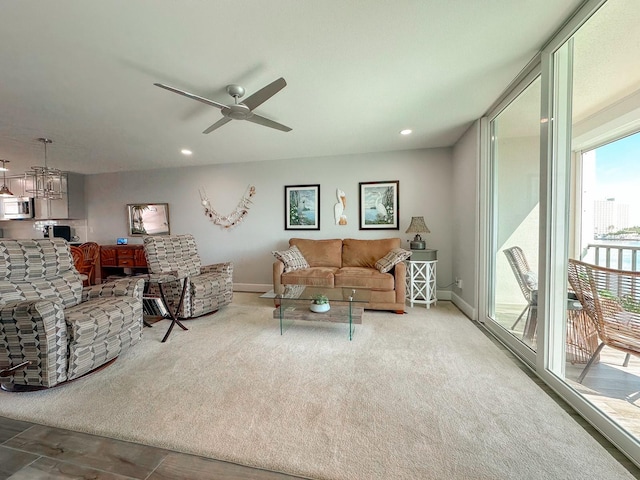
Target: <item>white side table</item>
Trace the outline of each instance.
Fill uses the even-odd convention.
[[[426,249],[424,250],[411,250],[412,254],[410,258],[406,260],[407,267],[406,290],[406,296],[410,303],[410,307],[414,307],[414,303],[421,304],[425,304],[428,310],[431,304],[437,303],[436,278],[437,250]]]

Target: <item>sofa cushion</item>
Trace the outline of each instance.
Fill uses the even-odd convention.
[[[342,265],[342,239],[315,240],[296,238],[291,238],[289,242],[290,246],[297,246],[311,267],[331,267],[340,268]]]
[[[400,248],[396,248],[398,249],[393,249],[389,252],[386,255],[376,262],[376,267],[381,273],[385,273],[389,271],[398,263],[405,260],[411,256],[413,252]]]
[[[344,239],[342,251],[342,267],[361,267],[376,268],[375,263],[387,254],[390,250],[401,247],[401,238],[386,238],[388,239],[368,240]]]
[[[377,269],[362,267],[344,267],[335,272],[335,287],[360,287],[369,288],[373,290],[394,290],[395,285],[393,275],[389,273],[380,273]]]
[[[281,277],[281,283],[284,285],[306,285],[325,286],[334,287],[334,275],[338,269],[334,267],[311,267],[311,268],[283,273]]]
[[[131,346],[139,342],[142,336],[142,324],[140,320],[142,313],[142,307],[140,299],[129,296],[114,296],[112,297],[95,298],[65,310],[65,319],[67,326],[68,348],[68,380],[75,379],[91,371],[118,356]]]
[[[371,296],[368,304],[377,304],[385,309],[392,310],[397,310],[396,292],[392,290],[390,291],[385,291],[375,290],[371,292]]]
[[[309,268],[310,266],[305,258],[298,248],[298,247],[294,245],[287,250],[283,251],[273,251],[272,254],[279,260],[284,264],[284,273],[292,271]]]

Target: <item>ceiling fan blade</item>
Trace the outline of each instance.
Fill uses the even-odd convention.
[[[159,83],[154,83],[154,85],[167,90],[204,103],[208,105],[221,109],[227,106],[226,105],[201,97],[173,87]]]
[[[286,132],[293,130],[291,128],[271,120],[256,114],[253,114],[252,116],[246,119],[247,121],[265,126]]]
[[[224,117],[203,131],[203,134],[207,134],[218,128],[231,121],[232,119],[228,117]]]
[[[285,80],[281,77],[270,84],[264,87],[248,97],[241,102],[251,110],[252,110],[263,103],[281,90],[287,85]]]

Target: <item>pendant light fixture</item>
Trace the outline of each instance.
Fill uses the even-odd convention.
[[[13,196],[15,195],[9,190],[9,189],[6,184],[6,173],[7,169],[5,164],[10,162],[7,160],[0,160],[2,162],[3,180],[3,184],[1,188],[0,189],[0,196],[6,197]]]
[[[31,177],[31,189],[27,188],[27,192],[32,193],[35,198],[44,198],[54,200],[62,198],[64,192],[62,190],[63,184],[62,171],[47,166],[47,145],[53,143],[51,139],[45,138],[36,139],[44,144],[44,166],[32,166],[30,171],[26,173],[27,177]]]

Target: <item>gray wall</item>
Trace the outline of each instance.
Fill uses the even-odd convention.
[[[431,233],[426,235],[427,247],[438,249],[438,285],[449,285],[452,280],[453,231],[452,226],[452,149],[442,148],[355,155],[176,168],[111,174],[90,175],[86,177],[85,192],[87,203],[87,240],[112,245],[117,237],[126,237],[127,218],[126,203],[169,203],[171,234],[191,233],[195,236],[204,264],[229,260],[235,263],[234,282],[241,289],[258,289],[271,283],[272,250],[287,248],[289,237],[317,238],[379,238],[399,236],[407,249],[411,235],[405,233],[412,216],[423,215]],[[358,182],[399,180],[400,230],[358,230]],[[321,184],[321,231],[288,231],[284,229],[284,185]],[[234,209],[249,184],[255,185],[257,193],[248,215],[243,223],[232,229],[221,229],[204,216],[197,189],[204,187],[213,207],[220,213],[227,214]],[[337,187],[346,192],[348,226],[335,225],[333,214]],[[472,174],[466,183],[474,184],[476,179]],[[140,243],[140,237],[133,237],[129,243]],[[450,288],[439,297],[445,299]]]
[[[476,320],[478,299],[477,269],[478,223],[479,214],[478,203],[478,192],[480,141],[480,122],[476,121],[458,141],[453,149],[452,162],[452,182],[451,199],[454,215],[451,219],[453,248],[452,265],[453,277],[462,279],[462,290],[454,286],[452,300],[471,318]]]

